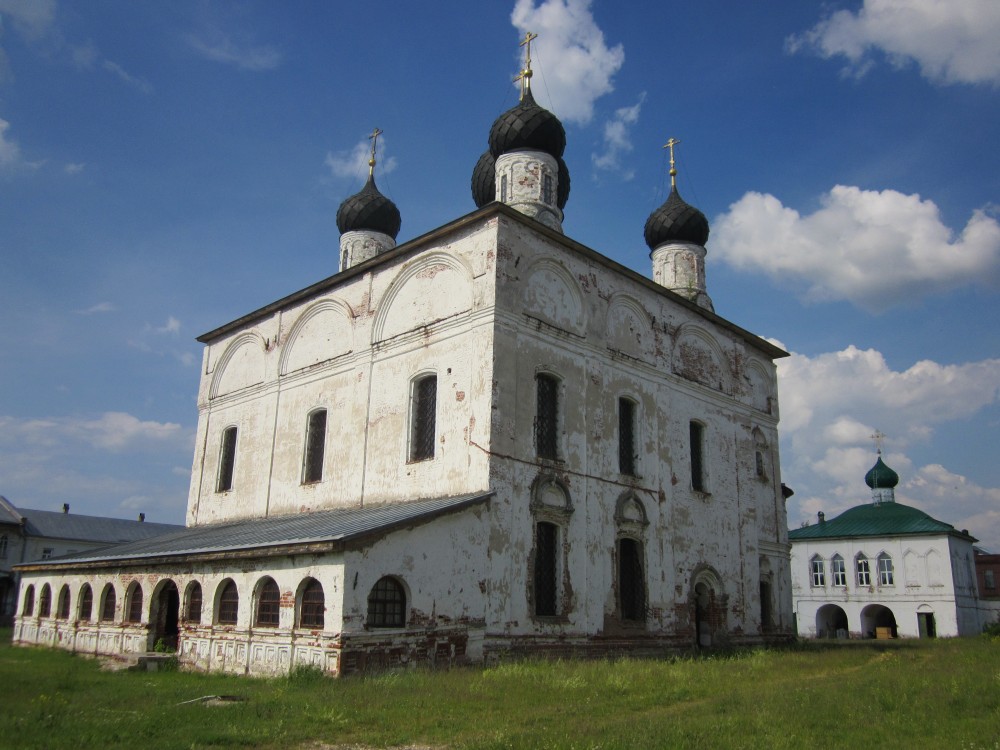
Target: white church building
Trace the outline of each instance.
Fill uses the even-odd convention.
[[[401,212],[375,186],[373,168],[363,189],[339,206],[340,272],[204,334],[197,437],[185,530],[142,542],[22,566],[14,641],[110,655],[144,652],[159,642],[176,648],[182,665],[245,674],[280,674],[301,663],[339,674],[406,664],[482,662],[519,654],[659,654],[680,649],[786,641],[794,635],[788,537],[778,450],[778,402],[774,361],[786,352],[714,313],[706,288],[704,259],[710,226],[702,213],[679,198],[671,154],[672,193],[645,223],[652,279],[562,234],[563,211],[570,193],[563,126],[533,100],[528,64],[518,105],[496,118],[472,178],[475,211],[397,246]]]
[[[807,637],[829,638],[965,636],[981,633],[973,545],[976,540],[966,530],[959,530],[915,508],[895,502],[895,488],[899,481],[898,474],[886,465],[880,456],[864,478],[872,493],[872,502],[854,507],[829,520],[820,512],[817,523],[788,532],[792,547],[792,587],[798,634]]]

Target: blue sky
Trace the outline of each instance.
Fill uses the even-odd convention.
[[[527,29],[540,35],[533,46],[535,97],[564,120],[572,187],[564,224],[566,234],[641,272],[650,273],[644,220],[667,196],[665,141],[678,137],[679,191],[709,217],[708,287],[718,313],[790,350],[780,369],[782,479],[797,492],[788,505],[789,526],[871,499],[862,477],[874,460],[873,431],[885,432],[884,457],[903,477],[896,497],[978,536],[986,547],[1000,552],[1000,223],[1000,5],[993,0],[910,0],[629,3],[571,0],[472,3],[59,2],[55,0],[0,0],[0,298],[6,346],[0,361],[0,493],[21,506],[129,517],[143,510],[151,521],[182,522],[190,473],[201,348],[194,337],[337,271],[337,205],[363,185],[365,134],[381,127],[378,185],[401,208],[401,242],[475,209],[468,183],[494,117],[516,102],[517,42]]]

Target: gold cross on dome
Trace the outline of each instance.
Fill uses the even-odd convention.
[[[885,434],[876,429],[874,433],[870,436],[875,442],[877,450],[877,454],[881,456],[882,450],[882,446],[884,438],[886,437]]]
[[[525,60],[524,68],[520,72],[518,76],[513,80],[521,82],[521,99],[523,100],[525,94],[530,88],[530,79],[533,74],[531,68],[531,43],[538,35],[528,31],[519,45],[521,47],[526,47]]]
[[[671,179],[671,186],[676,188],[676,176],[677,172],[675,166],[674,147],[680,144],[682,142],[672,137],[671,137],[663,147],[669,149],[670,155],[670,168],[669,172]]]
[[[376,149],[378,136],[384,133],[377,126],[368,137],[372,142],[370,158],[368,163],[369,165],[369,176],[373,176],[373,172],[376,161]]]

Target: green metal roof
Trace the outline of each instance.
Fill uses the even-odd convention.
[[[878,504],[865,504],[851,508],[833,519],[789,531],[789,541],[830,538],[948,534],[975,540],[966,532],[957,531],[952,525],[937,520],[920,510],[895,502],[885,502]]]

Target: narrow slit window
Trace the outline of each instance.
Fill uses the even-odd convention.
[[[101,622],[114,622],[116,604],[116,593],[112,585],[108,584],[105,588],[102,603],[100,618]]]
[[[704,457],[704,427],[700,422],[690,421],[690,442],[691,484],[693,491],[706,492]]]
[[[185,620],[190,623],[200,624],[202,614],[203,598],[201,585],[195,582],[190,585],[188,596],[188,602]]]
[[[51,612],[51,590],[49,585],[45,584],[41,590],[39,601],[39,617],[49,617]]]
[[[219,471],[217,485],[217,492],[225,492],[231,490],[233,486],[237,437],[237,429],[234,425],[226,428],[223,432],[220,453]]]
[[[631,476],[637,476],[636,425],[636,404],[628,398],[619,398],[619,472]]]
[[[534,573],[534,610],[536,616],[555,616],[558,611],[557,605],[558,587],[558,527],[554,524],[546,522],[538,522],[536,526]]]
[[[414,381],[412,394],[410,460],[415,461],[430,459],[435,455],[437,375],[429,375]]]
[[[543,184],[542,197],[542,201],[547,204],[551,204],[554,203],[553,188],[553,180],[551,176],[547,174],[543,176],[542,186]]]
[[[314,483],[322,480],[325,449],[327,414],[326,409],[319,409],[310,413],[308,417],[304,460],[303,483]]]
[[[623,620],[644,622],[646,609],[645,596],[645,588],[642,543],[637,540],[629,538],[624,538],[619,541],[619,592],[621,616]]]
[[[542,373],[536,376],[536,394],[537,398],[535,430],[536,434],[536,452],[538,457],[552,459],[558,459],[559,399],[559,381],[554,376]]]

